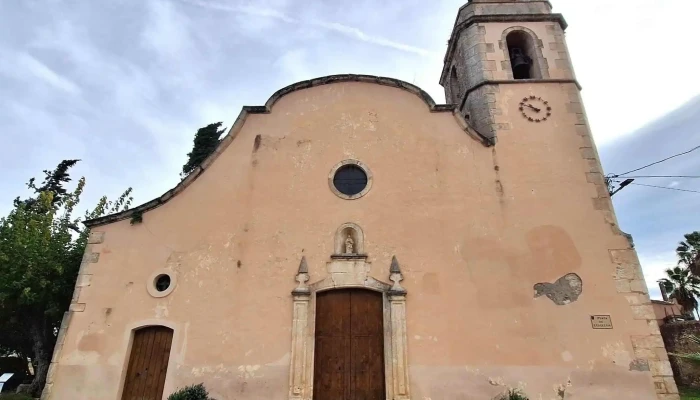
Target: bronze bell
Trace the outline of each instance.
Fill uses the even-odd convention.
[[[530,79],[530,68],[532,64],[532,59],[528,56],[519,48],[511,48],[510,53],[511,63],[515,79]]]

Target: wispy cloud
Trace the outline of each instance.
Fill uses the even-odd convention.
[[[285,53],[284,55],[277,60],[276,64],[284,71],[285,75],[289,76],[291,81],[299,81],[309,79],[313,77],[313,68],[310,68],[307,61],[307,55],[305,49],[295,49]]]
[[[235,6],[197,0],[180,0],[186,3],[214,10],[231,12],[253,16],[269,18],[293,24],[309,27],[315,27],[340,34],[353,39],[400,51],[414,54],[425,57],[433,56],[434,52],[414,46],[390,40],[384,37],[368,34],[357,28],[331,21],[317,20],[306,20],[295,18],[279,11],[269,8],[254,6]]]
[[[43,82],[63,91],[73,94],[77,94],[80,92],[80,88],[71,80],[59,74],[40,61],[28,54],[23,53],[19,55],[18,60],[20,66],[25,68],[36,78]]]
[[[25,52],[6,51],[1,57],[6,61],[0,65],[0,73],[12,78],[17,79],[33,84],[38,81],[48,85],[55,89],[72,94],[78,94],[82,91],[76,83],[64,76],[58,73],[44,63],[33,56]]]
[[[423,56],[431,56],[435,54],[430,51],[413,46],[389,40],[383,37],[368,35],[359,29],[334,22],[316,21],[312,21],[311,24],[324,28],[328,30],[343,34],[349,37],[362,41],[373,44]]]
[[[155,0],[147,2],[149,22],[142,34],[142,44],[157,52],[169,57],[178,58],[192,51],[194,47],[189,31],[190,27],[190,21],[183,15],[175,10],[170,2],[161,0]]]

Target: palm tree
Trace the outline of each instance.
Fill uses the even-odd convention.
[[[700,277],[692,273],[689,268],[683,268],[678,266],[665,271],[667,278],[661,279],[657,282],[661,283],[669,294],[669,298],[675,299],[682,308],[684,313],[692,315],[693,311],[698,308],[698,302],[697,298],[700,297]]]
[[[700,232],[697,231],[684,235],[685,240],[680,242],[676,250],[679,260],[677,265],[683,265],[691,271],[695,276],[700,276]]]

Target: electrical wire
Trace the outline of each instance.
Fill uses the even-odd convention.
[[[649,167],[669,160],[676,157],[690,153],[696,150],[700,149],[700,145],[695,147],[689,150],[672,156],[664,159],[644,166],[630,171],[625,172],[625,173],[613,175],[614,177],[618,177],[620,176],[629,174]]]
[[[636,175],[634,176],[614,176],[617,178],[623,179],[630,178],[634,179],[647,178],[681,178],[696,179],[700,179],[700,176],[677,176],[655,175]]]
[[[635,183],[630,183],[630,185],[644,186],[647,187],[657,188],[669,190],[680,191],[685,192],[700,193],[700,191],[688,190],[684,189],[680,189],[668,187],[658,186],[654,185],[650,185]]]

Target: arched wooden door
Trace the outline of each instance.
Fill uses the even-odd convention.
[[[335,290],[318,293],[316,299],[315,350],[313,400],[385,400],[383,305],[383,295],[369,290],[352,290]]]
[[[135,331],[129,361],[122,400],[161,400],[163,396],[164,386],[171,347],[173,334],[173,329],[161,326],[151,326]]]

